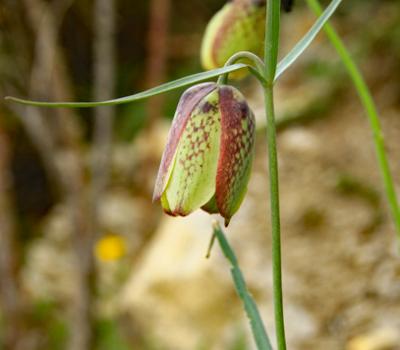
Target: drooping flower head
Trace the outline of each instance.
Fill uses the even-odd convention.
[[[235,87],[213,83],[203,83],[190,88],[182,95],[176,111],[158,174],[154,191],[153,200],[160,200],[165,213],[175,216],[184,216],[199,208],[211,213],[220,213],[225,219],[226,226],[234,213],[238,210],[246,191],[251,168],[255,136],[255,125],[254,116],[241,93]]]
[[[222,67],[231,56],[239,51],[249,51],[259,56],[263,55],[263,45],[265,29],[265,0],[236,0],[228,3],[212,17],[208,24],[203,38],[201,50],[201,61],[204,68],[208,70]],[[230,78],[240,78],[244,76],[246,71],[240,71],[232,73]]]

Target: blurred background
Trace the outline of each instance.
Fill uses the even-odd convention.
[[[0,101],[0,350],[129,350],[237,350],[254,349],[246,318],[232,285],[229,267],[216,246],[209,260],[205,256],[211,233],[210,216],[198,211],[186,218],[173,219],[165,216],[158,204],[151,204],[152,188],[168,130],[181,90],[145,101],[111,108],[73,110],[32,108]],[[388,211],[366,116],[358,98],[333,48],[322,34],[277,84],[276,99],[281,190],[284,289],[289,349],[360,350],[400,349],[400,264],[393,223]],[[142,1],[112,0],[0,0],[0,97],[11,95],[42,100],[87,101],[124,96],[200,70],[199,50],[206,22],[224,5],[224,0],[154,0]],[[400,196],[400,2],[396,0],[345,0],[333,18],[334,24],[365,75],[378,106],[395,181]],[[273,320],[267,166],[262,93],[253,79],[248,78],[236,83],[248,98],[258,120],[257,150],[247,197],[227,231],[253,295],[259,305],[269,333],[273,339]],[[281,55],[285,55],[316,19],[302,1],[298,0],[291,13],[282,13]]]

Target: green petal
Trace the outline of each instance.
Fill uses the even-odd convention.
[[[228,3],[213,16],[208,24],[205,32],[203,38],[201,49],[201,62],[204,69],[209,70],[218,67],[214,60],[213,49],[214,43],[220,31],[220,29],[223,24],[224,19],[231,11],[232,3]]]
[[[220,115],[217,107],[219,97],[218,90],[214,90],[205,97],[194,109],[180,139],[176,153],[175,160],[170,178],[165,191],[172,214],[177,215],[186,215],[207,203],[215,193],[217,167],[219,154],[221,128],[220,125]]]
[[[201,207],[201,209],[209,213],[210,214],[215,214],[219,213],[219,210],[216,201],[215,194],[206,204]]]
[[[219,44],[216,59],[217,66],[223,66],[228,58],[238,51],[249,51],[261,56],[263,52],[263,48],[265,12],[265,7],[260,7],[252,5],[248,6],[240,5],[236,5],[236,8],[232,9],[232,21],[231,25],[225,34],[224,38]]]
[[[168,141],[163,154],[156,181],[153,196],[153,201],[160,199],[165,189],[170,178],[175,160],[176,151],[180,140],[194,109],[206,95],[216,88],[215,83],[203,83],[192,87],[185,91],[185,93],[181,96],[172,124],[168,137]]]
[[[160,202],[163,209],[166,214],[174,216],[173,215],[173,213],[171,211],[170,206],[168,202],[168,200],[165,194],[164,192],[160,198]]]
[[[263,42],[265,29],[265,5],[251,2],[252,1],[235,1],[227,4],[219,11],[218,11],[210,21],[204,34],[201,51],[201,58],[202,64],[205,69],[212,69],[218,67],[222,67],[231,56],[240,51],[249,51],[261,56],[263,53]],[[241,70],[231,74],[231,78],[240,78],[247,74],[247,71]],[[241,62],[249,62],[241,60]]]

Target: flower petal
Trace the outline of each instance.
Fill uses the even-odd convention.
[[[216,201],[215,194],[206,204],[201,207],[201,209],[205,211],[210,214],[218,214],[219,212],[219,210]]]
[[[221,215],[225,218],[226,227],[231,217],[238,209],[243,199],[246,192],[251,168],[255,138],[255,121],[254,116],[247,104],[243,95],[236,89],[230,86],[222,86],[219,90],[221,118],[221,144],[216,181],[216,202]]]
[[[179,141],[191,115],[193,110],[203,97],[216,88],[216,83],[203,83],[188,89],[182,96],[179,102],[172,124],[168,137],[167,144],[163,154],[155,185],[153,196],[153,201],[159,200],[166,187],[172,171],[174,163],[174,158]]]
[[[201,59],[202,65],[204,69],[208,70],[220,67],[221,65],[220,63],[216,62],[216,54],[218,47],[214,47],[220,42],[219,38],[223,32],[220,29],[226,21],[226,19],[232,17],[232,3],[226,3],[224,7],[215,14],[212,18],[208,24],[205,32],[203,38],[201,49]]]
[[[219,98],[218,89],[216,89],[203,98],[193,111],[182,134],[176,153],[173,169],[168,183],[165,192],[169,205],[171,213],[175,215],[186,215],[207,203],[215,193],[217,168],[219,155],[221,127],[220,124],[220,117],[218,109]]]
[[[201,60],[203,68],[208,69],[212,69],[222,67],[231,56],[240,51],[250,51],[261,56],[263,52],[263,41],[265,29],[265,1],[259,0],[246,0],[229,2],[215,14],[208,24],[203,39],[201,50]],[[230,78],[239,79],[248,74],[246,68],[230,74]],[[247,62],[247,60],[240,60],[239,62]]]

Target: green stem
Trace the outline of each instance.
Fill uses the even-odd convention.
[[[280,11],[280,0],[267,0],[266,23],[265,48],[265,77],[268,85],[264,87],[265,95],[265,103],[267,122],[267,135],[269,162],[270,194],[271,212],[272,242],[273,285],[274,297],[274,303],[275,325],[277,344],[278,350],[286,350],[283,304],[282,279],[281,254],[280,212],[279,201],[279,188],[278,167],[276,137],[276,131],[274,107],[273,96],[273,84],[276,72],[279,41]]]
[[[393,180],[391,174],[388,160],[386,154],[383,135],[377,111],[371,94],[366,84],[360,71],[347,50],[342,41],[330,24],[326,23],[324,27],[325,32],[341,58],[352,80],[367,114],[373,134],[373,139],[377,156],[380,169],[383,179],[385,189],[397,232],[398,243],[400,243],[400,211]],[[309,6],[318,16],[323,12],[318,0],[307,0]]]
[[[265,66],[263,61],[259,57],[253,53],[248,51],[239,51],[232,55],[226,62],[224,66],[225,67],[232,65],[236,62],[241,59],[247,59],[253,62],[255,67],[248,66],[252,74],[256,76],[256,77],[262,84],[266,84],[263,75],[265,70]],[[220,75],[218,79],[218,84],[226,84],[227,82],[229,73]]]
[[[274,113],[273,92],[273,88],[265,88],[265,101],[267,120],[267,135],[269,159],[270,194],[272,237],[272,250],[273,278],[275,325],[278,350],[286,350],[283,304],[282,279],[281,256],[280,218],[279,191],[278,164],[277,158],[276,131]]]

